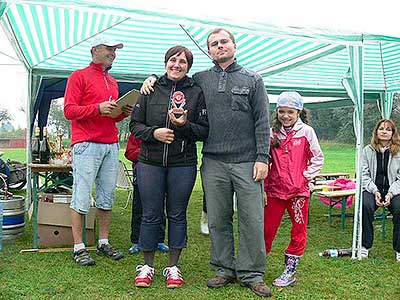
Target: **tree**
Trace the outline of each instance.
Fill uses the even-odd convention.
[[[117,127],[119,132],[119,140],[120,142],[124,142],[127,141],[128,138],[130,133],[129,128],[129,123],[131,118],[128,116],[121,121],[117,123]]]
[[[53,100],[50,107],[48,122],[48,125],[54,128],[57,133],[61,133],[65,135],[66,135],[65,138],[69,138],[71,134],[70,129],[70,121],[65,118],[63,110],[63,102],[59,101]]]
[[[0,109],[0,124],[2,123],[11,121],[11,119],[12,119],[10,114],[7,109]]]

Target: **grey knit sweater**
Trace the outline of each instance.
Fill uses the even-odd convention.
[[[204,94],[208,113],[209,125],[209,134],[207,139],[204,143],[203,151],[203,155],[209,158],[230,163],[250,162],[257,161],[267,163],[269,156],[269,116],[268,105],[269,105],[262,78],[256,73],[245,68],[235,62],[224,70],[217,65],[207,70],[194,74],[193,78],[202,89]]]

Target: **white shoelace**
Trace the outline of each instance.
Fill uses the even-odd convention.
[[[400,261],[400,252],[396,252],[396,259],[399,263]]]
[[[163,276],[167,277],[171,277],[173,279],[182,279],[180,271],[176,266],[172,266],[174,267],[168,267],[163,270]]]
[[[139,272],[140,272],[137,276],[137,277],[142,278],[149,276],[153,277],[154,273],[154,268],[151,267],[147,265],[139,265],[136,267],[136,271]]]

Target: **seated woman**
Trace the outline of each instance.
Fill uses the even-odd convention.
[[[387,207],[393,216],[393,247],[396,252],[396,260],[400,263],[400,152],[400,141],[398,132],[393,121],[385,119],[378,121],[373,131],[370,145],[366,146],[363,151],[363,170],[362,177],[363,191],[362,198],[363,202],[362,221],[362,247],[361,254],[362,258],[367,258],[373,243],[373,226],[374,214],[377,209],[382,206]]]
[[[208,119],[202,90],[186,75],[192,66],[193,56],[189,49],[182,46],[174,46],[165,53],[165,64],[166,74],[158,79],[154,87],[154,92],[148,95],[141,95],[132,114],[130,129],[134,135],[142,140],[138,161],[137,174],[137,181],[142,202],[143,213],[139,241],[139,247],[144,253],[144,265],[137,266],[138,274],[135,279],[135,287],[149,287],[154,277],[154,256],[158,241],[160,223],[162,225],[165,205],[168,223],[169,266],[162,271],[166,278],[168,288],[181,287],[184,282],[178,267],[179,259],[182,249],[186,247],[187,239],[187,224],[186,213],[189,200],[196,178],[197,170],[196,166],[197,160],[196,141],[206,139],[208,135]]]

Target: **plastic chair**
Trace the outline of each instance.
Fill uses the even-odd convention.
[[[117,180],[116,186],[119,188],[123,189],[128,190],[128,196],[124,209],[126,209],[129,203],[129,200],[133,199],[133,171],[130,169],[128,169],[124,162],[120,160],[119,163],[118,175]]]
[[[387,208],[388,207],[381,207],[383,208],[378,208],[377,212],[378,211],[382,211],[379,213],[375,213],[374,218],[374,220],[381,220],[382,222],[382,230],[381,237],[382,241],[385,241],[386,233],[386,220],[388,216],[390,213]]]

